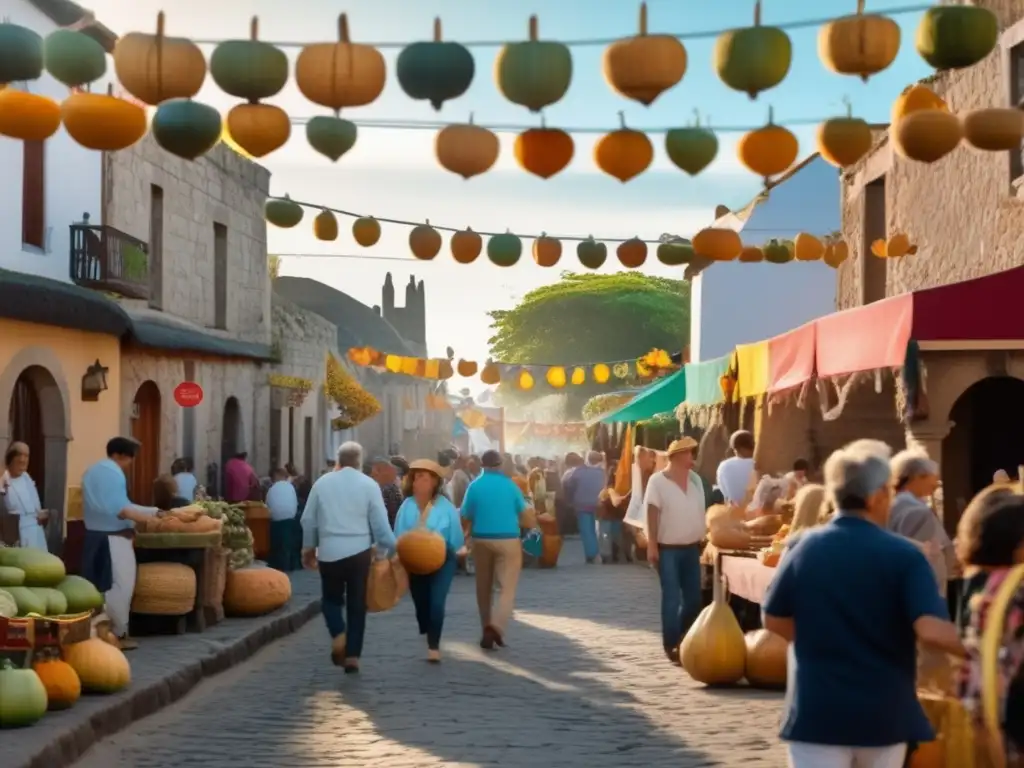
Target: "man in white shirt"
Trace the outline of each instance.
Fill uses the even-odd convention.
[[[672,442],[667,451],[669,467],[650,476],[644,500],[647,513],[648,561],[657,568],[662,591],[662,629],[664,651],[673,664],[679,664],[679,644],[701,610],[700,544],[706,533],[704,487],[693,467],[698,443],[690,437]]]
[[[717,485],[723,496],[726,503],[735,506],[742,506],[747,497],[754,471],[754,458],[755,442],[752,434],[744,429],[733,433],[730,439],[730,446],[733,456],[720,463],[717,472]]]
[[[270,515],[270,552],[268,556],[268,566],[286,572],[296,570],[300,565],[301,533],[296,519],[298,512],[298,495],[286,469],[278,468],[273,473],[273,483],[267,493],[266,502]]]

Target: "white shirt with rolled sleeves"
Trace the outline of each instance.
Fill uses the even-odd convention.
[[[688,479],[686,492],[663,472],[654,473],[649,480],[644,499],[645,510],[651,506],[657,507],[660,513],[658,522],[657,543],[672,546],[689,545],[698,543],[706,536],[705,503],[703,485],[696,473],[691,471]]]

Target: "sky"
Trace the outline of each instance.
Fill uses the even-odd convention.
[[[717,204],[738,208],[757,194],[761,182],[737,163],[734,146],[739,133],[721,133],[718,160],[695,179],[673,167],[664,155],[662,135],[652,135],[656,159],[648,171],[625,185],[601,173],[593,163],[593,146],[600,134],[577,134],[575,159],[564,172],[545,182],[519,169],[512,156],[513,133],[501,134],[501,157],[490,173],[465,181],[437,165],[432,131],[361,128],[355,148],[335,164],[307,147],[301,126],[295,126],[289,145],[260,161],[272,171],[271,194],[379,217],[534,236],[541,233],[606,238],[613,262],[615,242],[635,236],[652,240],[667,232],[687,236],[712,222]],[[442,18],[444,38],[464,42],[526,39],[529,15],[537,13],[542,40],[614,39],[636,34],[639,3],[629,0],[351,0],[342,4],[316,0],[222,0],[213,4],[205,0],[86,0],[101,21],[118,33],[154,30],[157,11],[166,9],[166,34],[213,41],[248,36],[250,17],[259,16],[261,39],[277,42],[309,43],[333,40],[339,11],[347,12],[354,42],[400,44],[384,50],[389,81],[375,104],[343,113],[349,119],[466,121],[472,113],[477,124],[539,125],[539,117],[505,100],[492,77],[497,47],[473,47],[477,74],[468,92],[436,113],[429,104],[406,98],[392,73],[401,44],[430,39],[434,16]],[[845,113],[848,99],[855,114],[870,121],[887,122],[891,103],[905,86],[931,72],[912,48],[919,12],[895,17],[903,29],[903,49],[893,66],[868,82],[829,73],[817,59],[817,25],[789,31],[794,47],[793,65],[785,82],[753,101],[721,84],[710,65],[714,36],[685,41],[690,63],[683,82],[646,108],[613,93],[600,70],[604,45],[573,47],[573,82],[566,97],[543,113],[549,127],[617,129],[620,110],[631,128],[665,129],[689,124],[696,109],[711,126],[759,126],[772,105],[777,122],[823,119]],[[332,286],[371,306],[380,303],[380,289],[389,270],[394,276],[400,304],[410,275],[425,282],[428,352],[441,356],[450,345],[459,357],[482,360],[488,355],[489,310],[511,308],[527,291],[557,280],[560,270],[576,268],[575,243],[565,243],[561,265],[544,270],[529,259],[529,239],[524,238],[524,258],[515,268],[497,268],[482,258],[471,266],[455,264],[445,247],[434,262],[416,261],[407,250],[408,227],[385,225],[379,244],[364,250],[351,239],[350,222],[342,220],[339,240],[327,244],[312,237],[313,212],[293,231],[269,227],[269,252],[283,255],[282,274],[309,277]],[[751,24],[753,0],[692,1],[648,0],[649,33],[691,33]],[[763,24],[817,20],[852,13],[856,0],[764,0]],[[297,118],[328,113],[306,101],[292,83],[271,101]],[[233,101],[209,80],[198,98],[227,112]],[[803,157],[814,151],[814,127],[794,127]],[[868,0],[868,13],[921,4],[909,0]],[[645,273],[680,278],[682,269],[660,266],[652,256]],[[602,271],[617,271],[615,263],[607,263]]]

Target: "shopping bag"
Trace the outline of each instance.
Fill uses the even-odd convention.
[[[388,611],[396,606],[408,589],[408,576],[397,557],[375,559],[371,564],[367,586],[367,610],[372,613]]]

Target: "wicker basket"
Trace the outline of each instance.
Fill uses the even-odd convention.
[[[139,564],[137,572],[136,583],[131,608],[132,612],[145,615],[178,616],[189,614],[194,610],[196,598],[197,582],[195,571],[185,564],[156,562]]]
[[[209,609],[218,617],[223,617],[223,598],[226,585],[229,552],[225,549],[219,548],[211,548],[206,551],[204,555],[205,578],[201,598],[201,604],[204,609]]]

